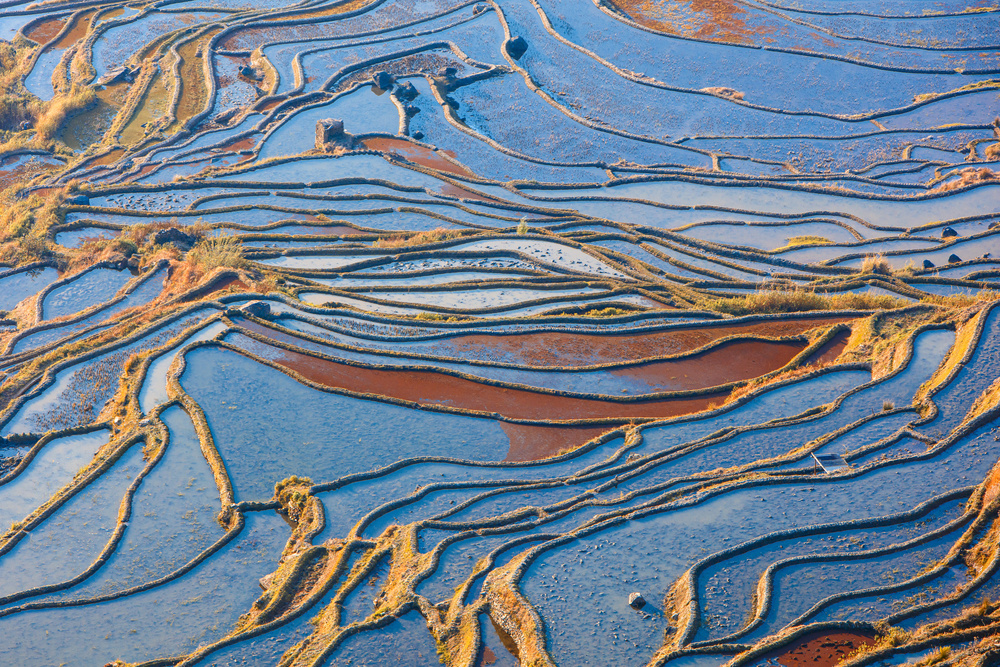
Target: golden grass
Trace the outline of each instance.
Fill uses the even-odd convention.
[[[39,140],[53,140],[67,118],[73,114],[91,107],[97,103],[97,95],[91,87],[74,85],[69,93],[57,95],[47,106],[43,114],[39,117],[36,127]]]
[[[892,296],[861,293],[822,294],[802,289],[793,290],[764,290],[738,297],[722,297],[703,300],[698,306],[706,309],[737,316],[753,314],[782,313],[824,310],[885,310],[899,308],[908,305],[907,301]]]
[[[436,228],[436,229],[417,233],[412,235],[400,234],[380,238],[376,240],[373,246],[377,248],[393,248],[415,246],[438,242],[447,240],[461,236],[461,231],[455,230],[448,230],[444,228]]]
[[[921,298],[921,302],[953,308],[963,308],[1000,299],[1000,291],[988,289],[984,289],[974,293],[966,293],[946,295],[929,295]]]
[[[798,246],[807,245],[830,245],[834,243],[825,237],[817,236],[804,235],[802,236],[795,236],[787,238],[785,245],[770,251],[775,253]]]

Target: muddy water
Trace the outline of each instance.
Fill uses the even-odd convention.
[[[364,145],[370,149],[397,156],[426,167],[460,176],[474,177],[473,173],[463,167],[443,158],[439,154],[432,150],[405,140],[379,137],[364,140]]]
[[[806,635],[785,646],[763,656],[754,666],[758,667],[768,664],[776,664],[785,667],[833,667],[862,646],[868,646],[874,643],[875,633],[855,631],[846,631]]]
[[[457,355],[470,354],[476,356],[496,351],[511,362],[537,366],[572,366],[608,363],[648,357],[679,354],[696,349],[726,336],[751,335],[774,337],[797,335],[816,327],[848,321],[844,316],[825,316],[814,318],[776,321],[739,325],[720,324],[652,333],[595,335],[555,332],[501,336],[493,335],[476,335],[458,336],[438,344],[438,349],[443,353],[448,350]]]
[[[39,44],[45,44],[56,36],[63,28],[66,24],[65,19],[54,19],[41,22],[32,27],[31,30],[25,33],[25,37]]]
[[[552,419],[611,419],[624,422],[631,418],[644,418],[674,416],[704,409],[712,402],[719,403],[726,394],[618,403],[550,394],[490,385],[431,371],[408,371],[386,370],[360,365],[350,365],[261,344],[262,349],[255,351],[312,381],[330,387],[410,401],[423,405],[436,405],[496,413],[506,418],[531,420]]]

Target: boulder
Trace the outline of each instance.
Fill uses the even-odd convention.
[[[186,233],[176,228],[167,228],[156,231],[152,238],[153,244],[162,245],[171,244],[180,249],[186,251],[193,247],[197,241],[196,237]]]
[[[258,300],[250,302],[241,307],[239,310],[244,313],[262,319],[269,319],[271,315],[271,310],[269,305],[267,302]]]
[[[962,261],[958,255],[956,254],[951,254],[948,259],[948,263],[957,263]]]
[[[89,205],[90,201],[88,196],[84,194],[79,194],[68,197],[65,201],[65,204],[70,205],[82,205],[84,206]]]
[[[955,237],[959,236],[957,231],[950,227],[945,227],[942,231],[942,238]]]
[[[420,112],[419,108],[411,104],[407,104],[404,108],[404,112],[408,117],[412,117],[416,115]]]
[[[643,608],[647,604],[644,598],[639,592],[633,592],[629,595],[628,602],[629,606],[634,609],[638,610]]]
[[[374,84],[379,88],[383,90],[387,90],[391,89],[394,83],[394,77],[386,71],[378,71],[373,74],[372,79]]]
[[[117,252],[109,256],[106,261],[109,267],[119,270],[124,270],[127,266],[127,258],[123,253]]]
[[[397,98],[405,102],[409,102],[416,98],[419,94],[419,91],[415,88],[411,82],[407,82],[401,85],[396,88],[395,94]]]
[[[243,65],[238,70],[238,75],[253,81],[260,81],[263,79],[263,75],[257,70],[247,65]]]
[[[528,46],[526,41],[522,36],[517,36],[505,42],[504,46],[506,51],[513,59],[517,60],[521,58],[527,50]]]
[[[930,269],[935,267],[934,263],[927,259],[923,260],[923,268],[926,269]]]
[[[137,67],[122,66],[113,69],[108,72],[100,79],[95,84],[99,86],[104,86],[120,82],[133,83],[141,68]]]
[[[322,150],[328,150],[335,147],[349,148],[353,146],[353,136],[345,132],[343,121],[339,119],[330,118],[317,121],[315,143],[316,148]]]
[[[458,72],[457,68],[451,66],[447,66],[442,68],[438,71],[437,76],[442,78],[449,79],[454,79]]]
[[[699,90],[710,94],[727,98],[734,100],[744,100],[744,93],[728,87],[706,87]]]
[[[339,119],[328,118],[317,121],[316,128],[316,145],[339,141],[345,135],[343,121]]]
[[[222,125],[228,124],[234,117],[238,115],[241,110],[239,107],[229,109],[218,114],[213,118],[213,122]]]
[[[18,129],[22,131],[29,130],[33,128],[31,120],[24,120],[18,125]]]
[[[417,139],[415,140],[420,140],[424,138],[424,133],[420,130],[416,131],[411,134],[412,138]]]

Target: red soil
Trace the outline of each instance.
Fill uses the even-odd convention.
[[[64,19],[51,19],[36,24],[30,31],[25,34],[27,38],[39,44],[45,44],[56,36],[62,30],[66,23]]]
[[[776,663],[785,667],[833,667],[860,646],[873,644],[875,634],[859,631],[838,632],[806,635],[781,648],[762,656],[756,664],[762,666],[765,662]]]
[[[849,330],[838,333],[829,341],[822,346],[808,359],[807,364],[816,365],[822,365],[835,362],[846,347],[851,334]]]
[[[754,378],[779,369],[788,363],[808,345],[803,341],[776,342],[742,340],[724,344],[700,354],[678,360],[662,361],[611,371],[616,376],[639,379],[660,385],[662,391],[670,391],[700,389]]]
[[[615,4],[638,23],[654,30],[696,38],[721,42],[752,43],[754,36],[770,34],[776,31],[774,27],[766,26],[747,11],[747,7],[735,0],[684,0],[680,2],[661,0],[615,0]]]
[[[436,346],[436,352],[443,355],[464,357],[469,352],[500,352],[497,356],[509,362],[537,366],[578,366],[609,363],[649,357],[681,354],[698,348],[724,337],[733,335],[779,337],[798,335],[815,327],[826,326],[850,320],[841,316],[827,316],[804,319],[771,321],[739,325],[715,324],[694,328],[671,330],[645,334],[590,335],[558,332],[505,335],[487,334],[460,336],[440,341]]]
[[[416,164],[440,171],[467,177],[474,177],[473,173],[467,169],[441,157],[433,150],[402,139],[374,137],[364,140],[363,144],[369,149],[397,156]]]
[[[510,462],[535,461],[551,457],[563,451],[569,451],[577,448],[612,428],[613,427],[580,427],[538,426],[501,422],[500,425],[510,440],[509,450],[505,461]]]
[[[254,343],[252,351],[321,385],[410,401],[423,405],[437,405],[493,413],[508,418],[530,420],[611,419],[624,424],[631,418],[653,418],[674,416],[704,410],[710,402],[722,403],[728,391],[704,396],[645,400],[623,403],[573,397],[497,386],[433,371],[420,371],[384,369],[318,358],[261,343]]]

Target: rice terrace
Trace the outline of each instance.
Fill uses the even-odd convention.
[[[0,0],[0,667],[893,667],[1000,667],[1000,3],[986,0]]]

